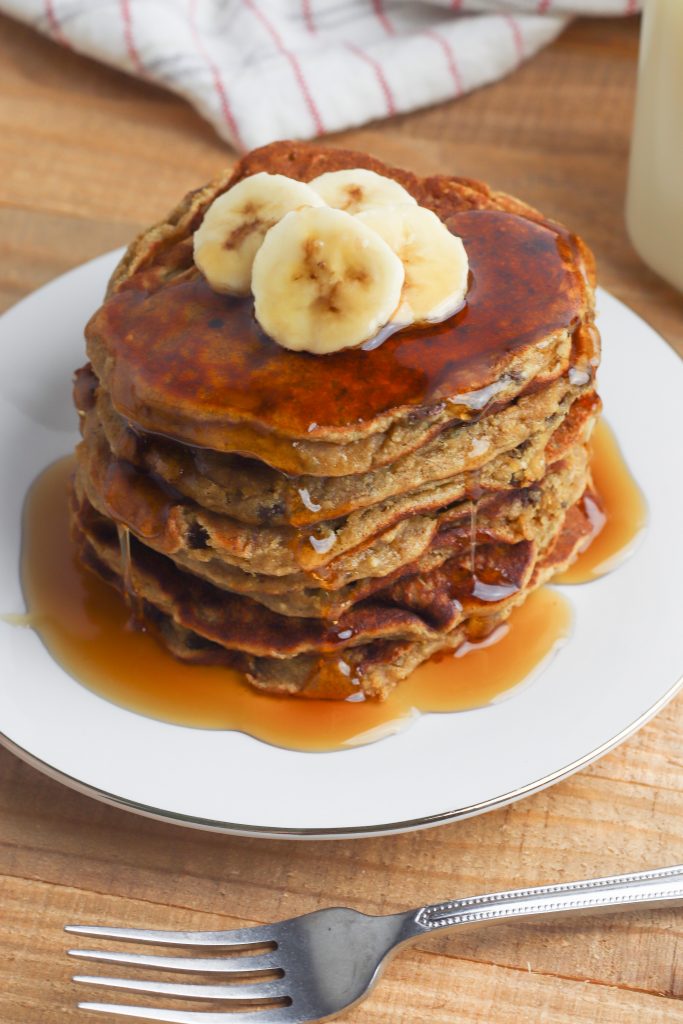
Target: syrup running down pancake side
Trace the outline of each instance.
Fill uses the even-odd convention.
[[[253,690],[236,672],[222,667],[196,666],[177,661],[150,633],[130,627],[131,614],[119,594],[79,565],[68,527],[67,490],[74,460],[68,457],[48,467],[34,483],[26,500],[21,568],[29,621],[57,662],[79,682],[110,701],[158,719],[194,727],[240,730],[272,744],[307,751],[340,749],[370,742],[402,729],[420,713],[464,710],[487,705],[531,678],[569,635],[572,614],[565,598],[553,588],[539,589],[481,644],[466,644],[454,653],[441,653],[415,671],[386,701],[332,701],[274,696]],[[592,475],[600,498],[601,516],[594,516],[595,533],[590,544],[562,580],[585,582],[617,566],[620,557],[631,551],[645,524],[645,503],[622,458],[610,429],[601,421],[592,438]]]
[[[635,482],[621,453],[616,437],[603,420],[598,420],[591,441],[592,452],[591,471],[595,490],[600,499],[599,506],[589,494],[584,497],[585,512],[593,527],[585,547],[573,565],[555,577],[554,582],[561,584],[579,584],[589,582],[615,570],[633,551],[642,538],[647,522],[647,506],[641,491]]]

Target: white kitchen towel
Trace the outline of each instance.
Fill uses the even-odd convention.
[[[558,35],[573,15],[627,15],[639,11],[638,0],[339,0],[0,0],[0,10],[29,24],[65,46],[170,89],[189,100],[225,140],[238,149],[247,149],[280,138],[308,138],[448,100],[504,76]]]

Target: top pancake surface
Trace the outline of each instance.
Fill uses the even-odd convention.
[[[585,251],[577,239],[510,197],[490,193],[484,185],[451,178],[418,179],[359,154],[279,142],[249,155],[231,176],[188,198],[166,223],[142,236],[126,255],[108,298],[86,329],[91,357],[118,411],[144,428],[172,434],[181,440],[202,443],[196,425],[208,426],[208,444],[213,447],[221,423],[241,423],[286,437],[325,441],[327,429],[336,437],[348,430],[349,439],[376,431],[412,409],[430,409],[442,401],[490,386],[501,378],[509,364],[558,331],[572,331],[585,316],[590,302],[584,267]],[[238,299],[213,292],[192,265],[191,238],[211,200],[238,180],[263,169],[307,180],[326,170],[363,165],[401,181],[423,206],[432,208],[465,243],[472,273],[465,308],[446,323],[401,331],[372,351],[353,349],[322,357],[283,349],[266,337],[254,320],[251,299]]]

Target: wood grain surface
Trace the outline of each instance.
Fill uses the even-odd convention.
[[[448,897],[663,865],[683,860],[683,697],[618,750],[569,780],[505,810],[440,828],[388,838],[319,843],[232,838],[160,824],[104,806],[64,788],[0,749],[0,1024],[73,1024],[87,1018],[76,1010],[62,925],[69,920],[170,928],[222,928],[277,919],[332,904],[348,904],[370,912],[389,912]],[[127,240],[144,225],[165,213],[178,197],[235,157],[187,105],[168,94],[61,49],[9,20],[0,19],[0,307],[4,308],[53,276]],[[601,282],[651,323],[683,353],[683,298],[642,265],[628,241],[622,219],[637,57],[638,21],[576,21],[557,42],[504,81],[455,102],[339,135],[332,141],[364,149],[420,172],[439,171],[477,177],[518,195],[580,232],[597,253]],[[472,1022],[484,1024],[619,1024],[683,1022],[683,964],[679,966],[683,913],[659,911],[557,924],[497,926],[471,934],[436,936],[396,958],[373,996],[345,1018],[350,1024]]]

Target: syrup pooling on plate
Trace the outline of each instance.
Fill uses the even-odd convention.
[[[584,498],[585,511],[595,528],[587,547],[569,569],[555,577],[554,582],[564,584],[586,583],[614,570],[631,554],[643,534],[647,520],[647,506],[641,491],[625,463],[616,438],[604,420],[598,420],[591,439],[591,471],[596,491],[600,498],[601,509],[588,494]]]
[[[167,721],[203,728],[238,729],[277,745],[304,750],[329,750],[370,742],[397,731],[412,721],[418,712],[464,710],[486,704],[526,678],[567,636],[572,617],[563,597],[547,589],[536,592],[490,640],[472,645],[466,656],[441,655],[419,669],[385,702],[328,701],[275,696],[258,692],[244,682],[238,673],[222,667],[193,666],[174,659],[149,633],[130,629],[129,612],[119,594],[78,564],[69,536],[66,495],[73,460],[66,458],[48,468],[34,484],[26,502],[22,574],[27,602],[35,617],[36,628],[54,658],[78,680],[103,697],[132,710]]]
[[[402,729],[422,711],[455,711],[480,707],[494,701],[531,676],[569,634],[571,616],[567,602],[558,592],[546,587],[534,593],[484,643],[463,645],[455,655],[447,652],[432,659],[403,681],[386,702],[331,701],[274,696],[254,691],[236,672],[220,667],[193,666],[176,660],[148,633],[130,628],[130,614],[119,594],[77,563],[68,528],[67,483],[74,461],[68,457],[49,467],[35,482],[26,501],[22,558],[22,576],[28,609],[28,622],[37,630],[51,654],[77,680],[110,701],[149,716],[189,726],[218,729],[238,729],[276,745],[304,750],[331,750],[370,742]],[[613,560],[619,549],[607,545],[629,545],[642,527],[642,504],[629,529],[610,531],[609,524],[619,511],[620,490],[607,486],[611,478],[631,479],[609,429],[603,423],[596,434],[594,471],[607,519],[602,560]],[[591,548],[578,559],[575,571],[580,575],[591,558]]]

